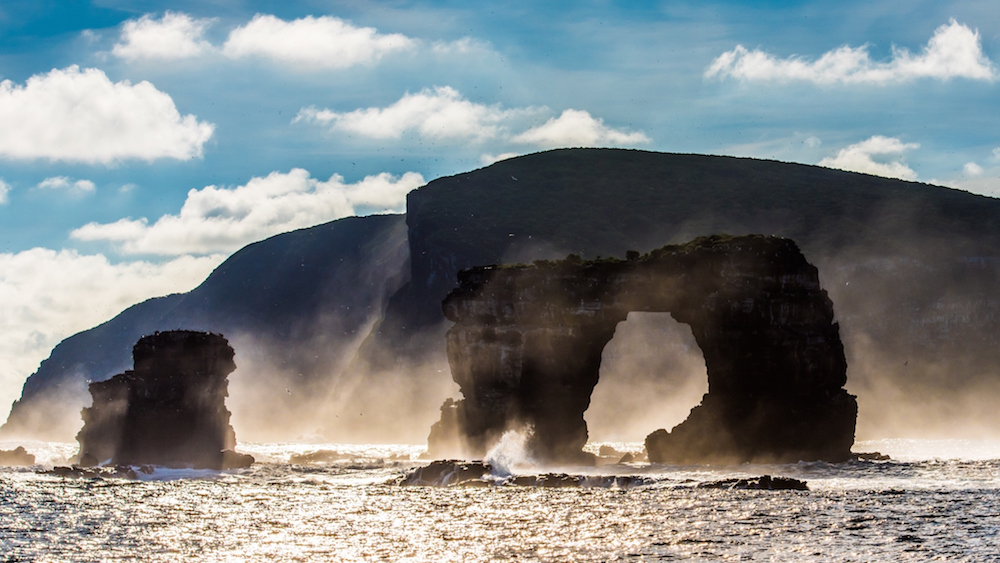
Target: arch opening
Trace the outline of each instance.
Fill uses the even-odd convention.
[[[526,265],[476,267],[459,273],[458,287],[443,301],[445,316],[456,323],[445,336],[450,367],[464,398],[444,403],[440,420],[432,426],[427,445],[432,456],[444,454],[443,444],[458,444],[459,456],[481,456],[509,430],[531,429],[527,447],[535,459],[576,463],[594,459],[582,450],[590,437],[584,416],[600,378],[602,355],[620,323],[635,311],[666,312],[689,327],[704,358],[709,391],[686,419],[671,430],[655,429],[645,440],[650,461],[680,463],[817,460],[838,461],[850,459],[857,412],[856,398],[846,392],[846,362],[830,299],[819,284],[817,272],[791,240],[753,235],[734,237],[720,235],[657,249],[642,257],[632,253],[623,260],[608,259],[583,262],[577,258]]]
[[[616,326],[613,338],[606,344],[602,353],[599,380],[591,395],[590,405],[584,414],[591,442],[641,442],[653,428],[672,428],[683,421],[708,391],[708,375],[704,356],[695,339],[690,326],[676,321],[669,312],[633,312]]]

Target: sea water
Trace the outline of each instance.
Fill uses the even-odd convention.
[[[517,439],[491,455],[500,471],[519,475],[558,471],[575,475],[623,475],[643,477],[633,486],[559,488],[504,486],[486,487],[399,487],[398,479],[420,464],[421,445],[243,444],[237,449],[253,454],[259,461],[246,470],[208,471],[158,469],[138,480],[64,478],[41,474],[37,470],[68,463],[76,444],[0,441],[0,450],[22,445],[37,456],[37,467],[0,469],[0,561],[357,561],[1000,561],[1000,442],[889,440],[858,443],[855,451],[880,451],[893,457],[888,461],[721,466],[683,466],[633,463],[583,467],[540,468],[519,454]],[[810,491],[701,489],[700,483],[768,474],[807,480]],[[342,455],[336,460],[299,466],[288,461],[291,455],[334,449]],[[641,444],[614,443],[618,451],[641,450]]]

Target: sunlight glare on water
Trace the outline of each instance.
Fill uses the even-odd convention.
[[[401,476],[428,462],[419,460],[421,446],[318,444],[243,444],[240,448],[260,460],[250,469],[226,472],[159,469],[139,481],[68,479],[39,474],[34,471],[65,461],[75,450],[72,444],[25,443],[40,460],[34,468],[0,468],[0,552],[10,561],[180,561],[484,561],[735,560],[856,561],[995,560],[1000,523],[1000,465],[997,444],[950,441],[880,441],[857,444],[856,451],[882,451],[895,457],[892,461],[715,467],[632,464],[557,469],[586,475],[631,475],[645,478],[636,486],[550,488],[507,485],[484,488],[398,486]],[[782,475],[807,480],[811,491],[762,491],[701,488],[701,482],[765,474]],[[517,476],[551,470],[527,465],[515,437],[493,456]],[[289,464],[290,457],[318,451],[337,452],[335,461]],[[619,451],[639,451],[642,444],[609,444]]]

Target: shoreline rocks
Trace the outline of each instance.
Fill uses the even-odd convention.
[[[0,450],[0,466],[29,466],[35,464],[35,456],[27,452],[23,446],[19,446],[12,450]]]

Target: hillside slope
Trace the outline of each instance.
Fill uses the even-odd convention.
[[[86,399],[85,381],[101,381],[131,366],[131,348],[141,336],[160,330],[187,329],[224,333],[236,347],[238,372],[233,375],[233,400],[268,402],[268,417],[261,417],[258,426],[267,426],[279,416],[308,406],[286,400],[286,389],[323,398],[324,376],[341,369],[383,308],[383,301],[405,280],[407,252],[405,224],[402,215],[379,215],[362,218],[354,217],[283,234],[244,247],[219,266],[203,283],[191,292],[147,300],[128,309],[106,323],[64,340],[26,381],[19,401],[15,402],[2,433],[68,440],[80,427],[79,411]],[[254,433],[256,421],[251,418],[242,422]]]

